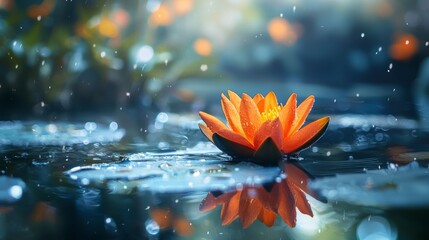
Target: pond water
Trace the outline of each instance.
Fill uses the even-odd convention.
[[[171,113],[163,127],[148,135],[150,144],[121,140],[126,132],[115,122],[106,125],[94,123],[2,122],[0,126],[0,223],[0,239],[240,239],[417,239],[426,235],[429,209],[429,155],[422,144],[428,140],[415,120],[382,115],[363,116],[359,115],[335,115],[327,132],[318,142],[298,156],[285,160],[276,167],[262,167],[255,164],[235,161],[218,150],[200,134],[193,117],[182,119]]]

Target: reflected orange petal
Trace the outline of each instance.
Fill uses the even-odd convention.
[[[262,222],[268,227],[274,226],[273,225],[276,219],[276,213],[268,209],[262,208],[259,215],[258,214],[258,219]]]
[[[286,138],[291,129],[291,127],[296,116],[296,112],[297,96],[294,92],[289,98],[286,103],[284,107],[282,109],[279,114],[279,118],[282,124],[283,134],[283,138]]]
[[[291,189],[296,202],[296,205],[299,211],[302,213],[310,216],[313,217],[313,213],[310,205],[303,191],[297,186],[293,183],[287,180],[289,188]]]
[[[250,226],[257,218],[262,208],[262,205],[259,200],[255,199],[255,197],[249,196],[250,195],[244,193],[244,189],[243,191],[240,199],[239,216],[241,223],[242,221],[243,228],[246,228]]]
[[[226,129],[227,127],[224,123],[215,117],[211,115],[204,112],[199,112],[199,114],[201,118],[206,124],[209,129],[214,133],[215,133],[222,129]]]
[[[212,139],[213,133],[206,125],[205,125],[201,123],[197,124],[199,125],[201,132],[203,132],[204,135],[212,142],[213,142],[213,137]]]
[[[295,200],[291,191],[286,182],[282,182],[279,186],[280,191],[279,192],[279,197],[278,202],[279,200],[277,211],[278,213],[286,224],[287,224],[291,227],[295,227],[296,223],[296,205]]]
[[[233,131],[242,135],[244,134],[241,125],[240,120],[240,116],[237,110],[227,97],[223,94],[221,96],[222,100],[221,101],[222,109],[229,124],[229,125]]]
[[[289,136],[293,134],[301,128],[310,112],[313,106],[315,99],[314,101],[314,96],[311,95],[306,99],[297,107],[296,112],[296,117],[292,125],[292,127],[288,134]]]
[[[237,191],[230,199],[230,200],[225,202],[223,206],[221,211],[221,215],[222,225],[227,225],[234,221],[234,220],[238,218],[239,209],[239,205],[240,201],[241,191]]]
[[[277,108],[278,104],[278,102],[275,93],[271,91],[266,95],[264,103],[264,111],[267,111],[274,108]]]
[[[259,128],[262,122],[260,113],[255,103],[251,97],[246,94],[243,94],[241,103],[240,108],[240,119],[243,130],[246,135],[247,139],[252,143],[256,132]]]
[[[205,212],[212,210],[218,205],[220,204],[219,200],[213,196],[213,194],[209,192],[205,198],[204,198],[200,204],[199,209],[200,211]]]
[[[299,151],[308,147],[313,143],[323,134],[327,127],[329,122],[329,117],[323,117],[307,125],[283,142],[282,151],[285,153],[291,153]]]
[[[228,95],[231,102],[235,107],[238,112],[240,109],[241,99],[235,92],[228,90]]]

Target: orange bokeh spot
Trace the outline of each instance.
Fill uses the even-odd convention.
[[[104,36],[106,37],[113,38],[117,37],[119,34],[119,29],[117,25],[107,17],[102,17],[102,18],[98,27],[99,33]]]
[[[161,208],[152,210],[150,214],[153,220],[157,223],[161,230],[162,229],[163,229],[171,226],[172,222],[172,216],[170,210],[166,209],[159,209]]]
[[[173,8],[175,13],[176,13],[179,15],[183,15],[191,11],[193,4],[193,0],[173,0],[172,5]]]
[[[117,9],[113,14],[113,18],[117,24],[121,27],[125,27],[128,26],[130,17],[129,18],[129,14],[126,10],[122,9]]]
[[[410,34],[402,34],[398,36],[392,44],[389,51],[392,58],[396,60],[400,60],[402,61],[407,60],[414,56],[417,52],[418,48],[418,42],[417,38]]]
[[[382,0],[378,2],[375,7],[375,12],[378,16],[387,17],[392,15],[393,13],[393,8],[392,3],[388,0]]]
[[[149,19],[149,23],[154,26],[165,26],[171,24],[171,23],[173,20],[173,16],[170,9],[164,4],[161,4],[152,14]]]
[[[196,40],[194,44],[194,49],[199,55],[206,56],[210,55],[212,51],[212,46],[211,42],[208,39],[200,38]]]
[[[45,0],[39,5],[31,5],[27,11],[28,16],[31,18],[35,19],[39,17],[43,17],[47,16],[51,13],[54,8],[54,6],[55,2],[52,0]]]
[[[277,42],[287,45],[291,45],[295,43],[298,37],[298,35],[296,29],[289,22],[282,18],[276,18],[269,22],[268,27],[268,32],[272,39]]]
[[[179,218],[174,221],[174,228],[179,236],[188,236],[192,234],[193,232],[192,224],[186,219],[184,218]]]

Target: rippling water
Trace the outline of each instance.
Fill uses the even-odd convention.
[[[429,207],[428,169],[429,155],[425,150],[426,137],[411,119],[397,119],[391,116],[370,116],[346,115],[334,117],[329,130],[320,141],[297,157],[270,168],[231,159],[203,140],[189,119],[174,122],[175,116],[170,114],[170,122],[164,121],[157,131],[149,135],[146,143],[138,144],[119,142],[125,133],[117,124],[77,123],[11,122],[0,123],[0,239],[9,239],[234,239],[414,239],[424,236],[428,221],[426,217]],[[191,124],[183,127],[183,121]]]

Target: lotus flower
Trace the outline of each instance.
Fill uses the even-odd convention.
[[[294,92],[289,98],[285,104],[278,104],[276,96],[274,92],[269,92],[265,97],[260,94],[255,95],[253,98],[244,93],[241,98],[234,92],[228,90],[229,100],[223,93],[221,96],[221,105],[227,121],[228,126],[217,118],[205,112],[199,112],[200,116],[206,124],[199,124],[201,130],[208,139],[216,145],[219,149],[233,157],[240,158],[247,158],[256,163],[263,165],[275,165],[285,155],[297,153],[308,147],[321,137],[327,128],[329,121],[329,117],[323,117],[302,127],[314,103],[314,97],[310,96],[306,99],[297,107],[297,96]]]
[[[316,198],[318,197],[307,188],[309,176],[308,174],[292,163],[286,163],[283,170],[286,174],[286,178],[281,178],[281,181],[276,181],[267,187],[267,185],[244,185],[242,189],[224,193],[215,192],[209,193],[200,205],[200,211],[209,211],[213,209],[218,205],[222,205],[221,215],[222,225],[227,225],[239,218],[244,228],[250,226],[257,218],[270,228],[273,225],[278,214],[286,224],[292,227],[296,227],[296,207],[301,212],[312,217],[313,213],[310,205],[306,197],[305,192]]]

